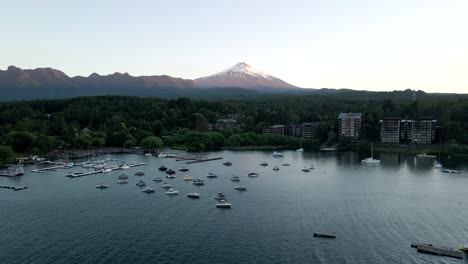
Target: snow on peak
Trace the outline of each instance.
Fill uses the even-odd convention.
[[[244,62],[240,62],[235,65],[229,69],[222,72],[217,75],[232,74],[245,74],[253,76],[258,77],[269,79],[271,79],[272,76],[257,70],[252,67],[246,63]]]

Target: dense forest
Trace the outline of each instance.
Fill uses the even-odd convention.
[[[464,95],[436,94],[428,94],[418,91],[414,101],[412,90],[382,93],[351,91],[334,92],[329,94],[283,95],[266,95],[240,99],[206,100],[185,98],[167,99],[118,96],[83,97],[68,99],[23,101],[0,103],[0,161],[12,156],[13,151],[19,153],[46,153],[59,147],[83,148],[109,146],[120,147],[139,147],[155,148],[164,145],[192,150],[216,149],[225,146],[270,145],[285,146],[298,146],[300,139],[296,138],[267,136],[260,133],[265,125],[321,121],[326,122],[329,130],[337,132],[337,115],[341,112],[364,112],[362,140],[379,141],[379,119],[383,117],[406,117],[413,118],[430,116],[438,120],[442,128],[440,143],[458,145],[460,151],[467,151],[463,144],[468,144],[468,97]],[[242,114],[242,128],[216,131],[209,130],[209,124],[228,114]],[[312,149],[320,146],[327,137],[304,142],[306,148]]]

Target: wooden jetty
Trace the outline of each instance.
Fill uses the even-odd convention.
[[[319,237],[326,238],[335,239],[336,237],[337,236],[333,233],[326,233],[314,232],[313,235],[315,237]]]
[[[199,159],[191,161],[186,162],[186,164],[191,164],[205,162],[217,160],[219,160],[223,159],[222,157],[218,157],[216,158],[211,158],[203,159]]]
[[[0,185],[0,188],[10,189],[16,191],[23,190],[29,188],[26,186],[16,186],[4,185]]]
[[[413,247],[417,248],[417,252],[422,253],[435,255],[451,257],[459,259],[463,259],[463,255],[462,252],[446,247],[435,246],[430,244],[412,244],[411,247]]]

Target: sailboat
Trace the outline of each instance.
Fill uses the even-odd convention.
[[[304,150],[302,146],[302,140],[300,143],[300,148],[295,151],[297,152],[303,152]]]
[[[435,164],[434,167],[434,168],[438,169],[442,168],[442,164],[440,162],[440,151],[438,154],[438,159]]]
[[[365,163],[380,163],[380,160],[376,159],[373,158],[373,145],[371,142],[371,157],[363,159],[362,162]]]

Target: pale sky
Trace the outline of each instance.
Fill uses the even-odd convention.
[[[108,0],[85,0],[75,1],[53,0],[0,0],[0,69],[5,70],[10,64],[23,68],[52,67],[63,71],[70,76],[80,75],[87,76],[92,73],[107,74],[115,72],[127,72],[133,75],[168,75],[185,78],[195,78],[216,73],[243,60],[255,68],[298,86],[308,88],[342,88],[380,90],[420,89],[429,92],[447,92],[468,93],[468,0],[287,0],[210,0],[176,1],[138,0],[130,1]]]

